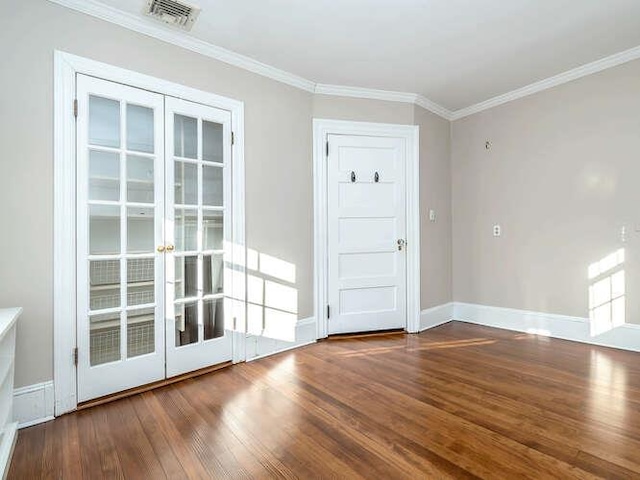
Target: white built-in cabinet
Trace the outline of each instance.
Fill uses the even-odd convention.
[[[8,309],[0,309],[0,479],[4,479],[7,475],[13,449],[17,435],[17,422],[13,422],[13,397],[15,354],[16,324],[19,316],[22,312],[22,308],[10,308]]]

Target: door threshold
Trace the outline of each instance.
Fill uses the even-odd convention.
[[[384,330],[365,332],[358,332],[339,334],[333,334],[328,336],[325,340],[342,340],[360,338],[366,338],[382,336],[397,335],[402,335],[406,334],[406,329],[391,329],[389,330]]]
[[[232,365],[232,360],[215,365],[172,377],[136,387],[116,393],[79,403],[76,410],[79,411],[125,398],[151,390],[173,384],[181,381],[210,373]]]

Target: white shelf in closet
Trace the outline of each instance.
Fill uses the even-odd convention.
[[[13,422],[13,400],[16,326],[17,320],[22,312],[22,308],[0,309],[0,478],[6,478],[17,435],[17,422]]]
[[[90,327],[91,332],[118,327],[121,325],[120,318],[116,319],[99,321],[92,321]],[[149,322],[154,321],[155,317],[152,313],[147,315],[142,315],[134,317],[129,317],[127,320],[127,325],[132,325],[136,324]],[[152,307],[146,307],[149,308],[154,308]]]
[[[121,288],[119,283],[115,283],[113,284],[102,284],[89,286],[91,291],[112,290]],[[153,286],[156,284],[152,279],[151,281],[131,282],[127,283],[128,287],[136,287]]]

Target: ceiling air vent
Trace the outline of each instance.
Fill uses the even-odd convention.
[[[167,24],[181,28],[190,31],[200,11],[200,7],[195,6],[184,2],[173,0],[148,0],[145,12],[146,14]]]

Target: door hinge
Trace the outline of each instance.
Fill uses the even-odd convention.
[[[234,145],[235,143],[235,136],[233,130],[231,133],[231,144]]]
[[[75,118],[79,117],[78,116],[78,101],[79,100],[75,99],[73,101],[73,113]]]
[[[330,307],[331,306],[327,305],[327,319],[331,318],[330,317]]]
[[[327,140],[326,145],[326,156],[328,159],[329,153],[329,143]]]
[[[78,364],[78,349],[77,347],[73,349],[73,361],[75,366],[79,365]]]

